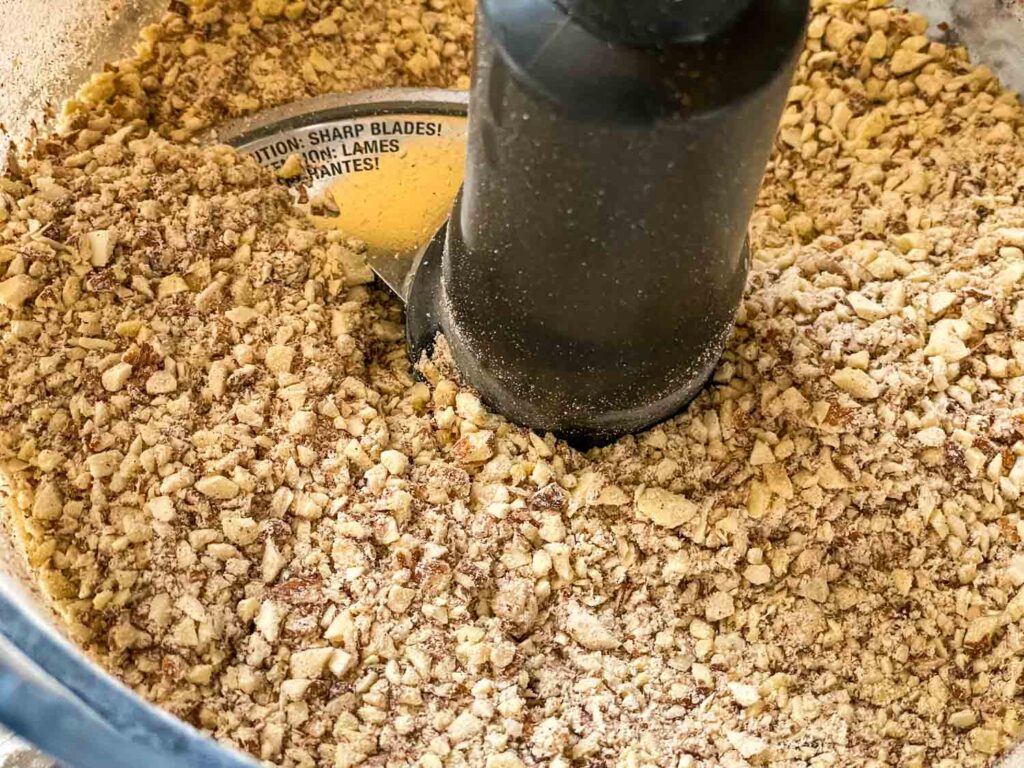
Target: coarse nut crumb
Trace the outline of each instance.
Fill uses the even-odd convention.
[[[311,225],[271,174],[225,147],[190,142],[225,120],[317,93],[392,85],[467,86],[473,3],[468,0],[236,1],[190,0],[144,31],[135,56],[99,72],[64,109],[58,132],[38,138],[0,181],[0,495],[32,569],[76,642],[141,695],[227,744],[275,766],[341,768],[363,765],[740,768],[746,765],[987,768],[1022,737],[1024,408],[1024,155],[1019,101],[961,49],[926,38],[926,20],[871,0],[814,3],[809,31],[752,225],[753,270],[734,333],[711,386],[679,417],[647,433],[586,453],[505,422],[459,383],[443,342],[415,379],[406,359],[399,302],[372,281],[359,244]]]

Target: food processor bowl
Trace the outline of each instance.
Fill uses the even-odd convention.
[[[60,621],[33,583],[5,508],[14,490],[0,473],[0,723],[7,723],[56,758],[77,767],[127,768],[143,764],[163,768],[253,766],[256,762],[215,742],[139,698],[98,667],[63,637]],[[7,131],[0,139],[0,167],[4,165],[5,144],[22,141],[49,118],[47,105],[56,105],[105,62],[129,53],[141,27],[159,17],[167,5],[166,0],[0,0],[0,121]],[[974,59],[990,65],[1010,88],[1024,91],[1024,10],[1020,4],[992,0],[908,0],[902,4],[928,15],[934,23],[932,34],[967,45]],[[0,768],[41,768],[54,764],[0,728]],[[1003,768],[1024,768],[1024,746],[1003,760]]]

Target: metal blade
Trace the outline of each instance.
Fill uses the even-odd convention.
[[[369,266],[404,301],[408,295],[408,278],[431,239],[447,218],[464,173],[468,97],[466,93],[435,89],[392,89],[326,96],[290,104],[229,125],[219,131],[218,139],[239,149],[274,171],[295,191],[297,201],[311,205],[316,223],[366,243]]]

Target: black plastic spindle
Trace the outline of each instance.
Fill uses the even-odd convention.
[[[464,187],[447,228],[424,258],[409,300],[409,333],[414,355],[429,346],[438,330],[445,332],[460,372],[497,410],[517,422],[589,445],[644,428],[679,411],[704,385],[721,354],[741,298],[748,267],[747,228],[800,46],[809,4],[803,0],[479,0],[475,75],[471,95],[469,150]]]

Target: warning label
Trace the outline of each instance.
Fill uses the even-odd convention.
[[[267,168],[278,169],[293,155],[301,159],[302,173],[285,181],[291,186],[302,184],[314,192],[347,175],[381,171],[383,159],[410,151],[421,154],[424,142],[445,144],[465,142],[466,118],[442,116],[409,116],[393,115],[350,119],[306,127],[262,139],[241,148],[250,155]]]
[[[264,166],[276,170],[289,163],[287,178],[281,180],[293,188],[299,201],[314,203],[313,221],[322,227],[335,228],[364,243],[371,253],[391,255],[412,252],[430,240],[447,219],[464,175],[468,118],[458,115],[393,114],[341,119],[285,130],[239,147]]]

